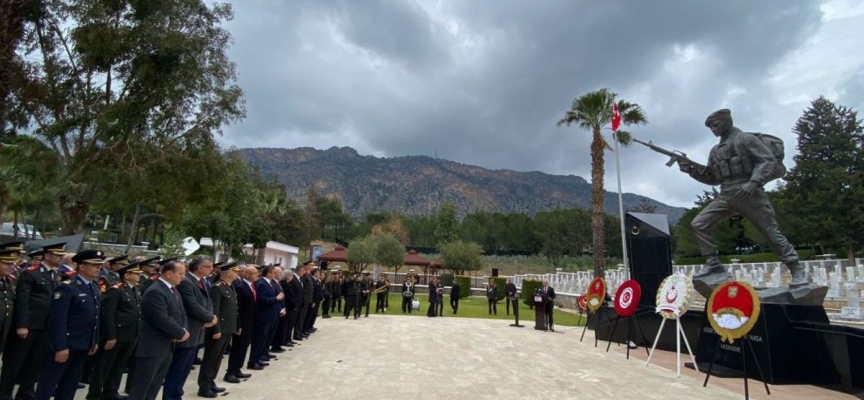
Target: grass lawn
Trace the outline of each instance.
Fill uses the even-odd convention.
[[[510,315],[506,315],[506,304],[504,300],[499,301],[497,305],[497,315],[488,315],[488,301],[483,297],[469,297],[461,299],[459,303],[458,314],[454,315],[449,304],[449,296],[445,296],[443,317],[496,319],[514,322],[512,309]],[[426,312],[429,305],[427,294],[416,294],[415,298],[421,302],[421,310],[403,314],[401,310],[401,304],[402,298],[401,294],[391,293],[389,297],[389,306],[386,311],[386,315],[400,315],[426,318]],[[554,326],[576,326],[580,319],[578,314],[563,311],[556,308],[554,312]],[[520,302],[519,306],[520,316],[520,325],[534,326],[534,310]],[[373,315],[375,308],[375,296],[373,295],[370,305],[369,313]],[[586,323],[586,315],[582,315],[580,326]]]

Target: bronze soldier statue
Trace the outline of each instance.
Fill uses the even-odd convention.
[[[720,194],[694,218],[691,224],[702,254],[706,259],[706,263],[700,271],[694,275],[694,280],[703,280],[707,278],[713,281],[731,280],[731,275],[720,262],[717,247],[711,231],[718,224],[737,214],[747,219],[768,239],[770,246],[789,270],[792,276],[790,289],[810,285],[804,269],[799,263],[799,257],[793,246],[779,230],[773,208],[763,188],[765,184],[784,175],[785,168],[769,146],[758,135],[744,132],[734,126],[730,110],[722,109],[709,115],[704,123],[721,141],[711,149],[707,165],[700,165],[685,158],[677,160],[681,170],[700,182],[709,185],[721,185]]]

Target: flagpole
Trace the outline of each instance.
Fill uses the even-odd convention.
[[[631,278],[626,241],[625,221],[623,207],[623,200],[620,169],[617,131],[613,131],[613,140],[615,143],[615,158],[618,189],[620,224],[622,247],[623,263],[629,280]]]
[[[624,269],[627,273],[627,279],[630,279],[630,264],[627,257],[627,238],[626,231],[624,227],[624,196],[621,192],[621,164],[618,159],[618,130],[613,128],[612,135],[612,141],[615,142],[615,173],[618,177],[618,214],[621,221],[621,252],[624,263]],[[615,107],[613,112],[617,114],[617,107]]]

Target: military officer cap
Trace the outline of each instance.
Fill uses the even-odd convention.
[[[128,263],[128,254],[112,258],[107,260],[108,265],[119,264],[127,265]]]
[[[313,260],[309,260],[303,263],[304,266],[315,265],[315,261]]]
[[[705,121],[705,125],[709,127],[714,120],[722,118],[731,118],[731,111],[728,109],[721,109],[712,113],[707,117]]]
[[[365,275],[368,275],[372,273],[369,271],[363,271],[364,276]]]
[[[231,270],[236,272],[240,272],[242,269],[239,265],[239,261],[233,261],[231,262],[225,263],[218,267],[222,271],[226,271]]]
[[[276,267],[281,267],[281,262],[279,263],[274,263],[273,266]]]
[[[0,244],[0,250],[7,250],[15,252],[19,254],[24,252],[23,241],[17,241],[15,242],[9,242]]]
[[[162,258],[161,256],[157,256],[141,261],[140,264],[142,266],[155,266],[159,264]]]
[[[104,263],[105,259],[104,253],[99,250],[85,250],[73,256],[72,261],[78,264],[100,264]]]
[[[141,274],[139,273],[143,273],[140,267],[144,261],[137,261],[124,265],[115,272],[121,276],[128,272]]]
[[[58,256],[65,256],[66,252],[65,248],[66,242],[62,243],[59,243],[46,246],[43,247],[43,253],[51,253]]]
[[[0,249],[0,262],[8,264],[15,264],[18,260],[18,254],[19,254],[16,250],[6,249]]]
[[[225,264],[225,262],[216,262],[218,263],[214,263],[213,266],[214,270],[216,269],[220,269],[221,266]]]
[[[27,254],[27,258],[28,257],[32,259],[42,259],[42,258],[44,254],[44,250],[43,249],[39,249],[37,250],[36,250]]]

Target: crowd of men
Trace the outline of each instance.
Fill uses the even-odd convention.
[[[77,390],[87,388],[87,400],[153,400],[162,389],[162,400],[182,399],[184,386],[192,371],[197,369],[198,397],[214,398],[227,389],[216,384],[220,369],[226,370],[221,381],[237,385],[252,376],[247,370],[265,370],[279,353],[316,333],[315,323],[320,311],[325,319],[346,298],[345,316],[353,309],[357,318],[363,295],[373,292],[358,276],[349,281],[336,275],[322,283],[319,270],[312,261],[286,272],[278,265],[242,265],[237,262],[215,263],[205,255],[187,260],[120,256],[109,258],[99,250],[85,250],[76,254],[66,252],[64,243],[48,246],[25,255],[22,242],[0,244],[0,351],[3,357],[0,372],[0,400],[72,400]],[[127,376],[124,388],[120,388],[124,372]]]

